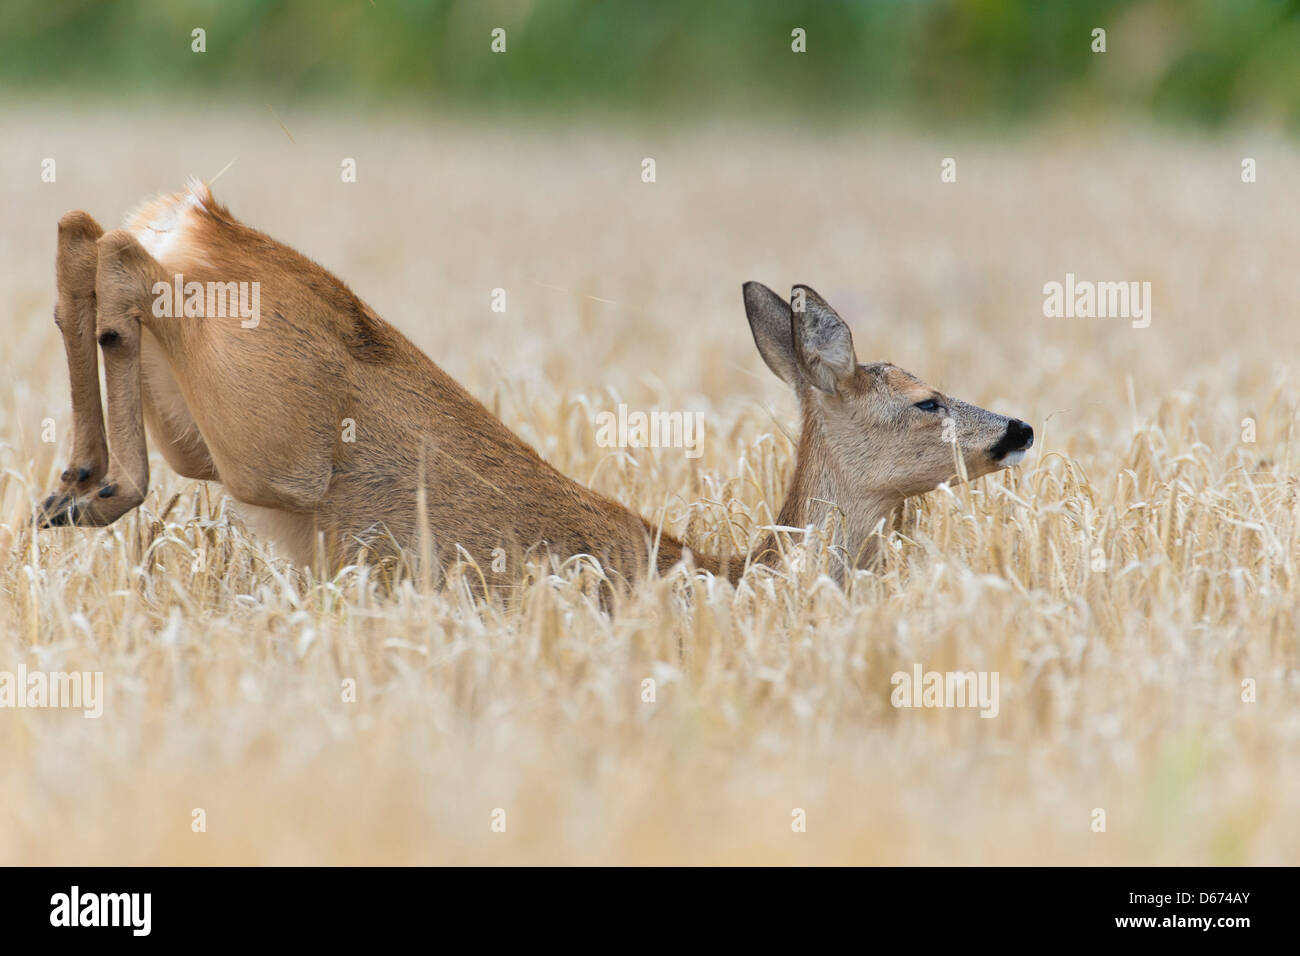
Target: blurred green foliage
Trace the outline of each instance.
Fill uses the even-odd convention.
[[[300,99],[345,97],[366,102],[550,110],[595,106],[618,110],[725,110],[732,113],[807,112],[834,115],[871,107],[891,108],[924,118],[980,120],[1030,117],[1052,111],[1133,113],[1217,123],[1239,118],[1300,128],[1300,0],[646,0],[139,0],[7,0],[0,42],[0,81],[10,92],[52,89],[111,93],[215,93]],[[490,31],[506,29],[506,54],[490,51]],[[791,30],[806,30],[807,53],[791,52]],[[206,53],[191,52],[191,30],[206,30]],[[1107,52],[1093,53],[1091,32],[1106,29]]]

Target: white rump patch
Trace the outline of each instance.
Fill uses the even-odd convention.
[[[171,254],[176,252],[190,224],[189,218],[197,210],[208,211],[212,198],[208,186],[200,179],[192,176],[187,183],[185,191],[146,202],[127,218],[127,228],[153,258],[164,265]]]

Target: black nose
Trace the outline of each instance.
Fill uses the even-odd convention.
[[[1008,425],[1007,432],[1007,440],[1012,443],[1012,450],[1026,450],[1033,445],[1033,428],[1025,422],[1014,418]]]
[[[1017,419],[1013,419],[1008,422],[1006,431],[993,448],[990,453],[994,459],[999,459],[1008,454],[1029,449],[1033,443],[1033,428],[1026,423]]]

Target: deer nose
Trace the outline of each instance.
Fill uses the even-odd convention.
[[[1018,462],[1032,445],[1033,441],[1033,429],[1026,423],[1017,419],[1010,419],[1008,423],[1004,434],[990,450],[989,454],[995,461],[1006,464],[1013,464]]]
[[[1033,445],[1033,428],[1025,422],[1014,418],[1008,423],[1006,436],[1003,441],[1009,446],[1009,450],[1026,450]]]

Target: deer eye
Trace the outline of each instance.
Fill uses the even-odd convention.
[[[929,399],[915,403],[915,407],[920,410],[928,412],[934,412],[939,410],[940,406],[939,402],[933,399]]]

